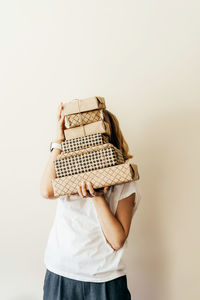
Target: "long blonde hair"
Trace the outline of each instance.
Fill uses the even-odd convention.
[[[121,150],[125,160],[132,158],[133,158],[133,155],[129,153],[129,147],[124,137],[120,128],[119,122],[116,116],[108,110],[106,109],[104,110],[105,114],[105,121],[109,124],[111,132],[110,141],[111,145],[112,144],[117,148]]]

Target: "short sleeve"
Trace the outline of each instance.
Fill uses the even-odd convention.
[[[125,198],[134,193],[135,193],[135,204],[133,212],[133,215],[138,207],[138,206],[141,199],[141,193],[139,188],[138,183],[132,180],[132,181],[129,182],[116,185],[114,187],[110,195],[109,199],[109,203],[111,211],[115,214],[117,209],[118,203],[121,200]]]

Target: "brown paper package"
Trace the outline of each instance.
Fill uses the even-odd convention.
[[[119,164],[124,163],[124,158],[122,152],[118,149],[111,143],[107,143],[102,145],[91,147],[68,153],[62,153],[58,156],[54,162],[56,173],[56,177],[59,178],[63,177],[91,171],[112,166]]]
[[[61,144],[63,154],[65,152],[67,153],[84,149],[104,144],[109,142],[109,136],[105,135],[101,133],[97,133],[90,135],[86,136],[82,136],[74,139],[67,140],[65,139]]]
[[[106,108],[105,101],[106,100],[102,97],[97,96],[99,97],[94,96],[96,97],[91,97],[83,99],[75,99],[71,101],[67,102],[63,104],[63,109],[62,114],[67,115],[88,111],[96,109]]]
[[[97,110],[93,110],[85,112],[73,114],[65,116],[65,127],[67,128],[71,128],[79,126],[88,124],[99,121],[104,120],[104,111],[103,109],[99,109]]]
[[[73,194],[77,194],[77,185],[83,180],[90,181],[95,189],[100,188],[105,186],[109,186],[122,183],[127,182],[134,180],[135,181],[139,179],[139,175],[137,165],[130,163],[127,160],[125,163],[118,165],[110,167],[100,169],[92,171],[64,177],[60,178],[56,178],[52,180],[52,183],[55,197],[60,196]]]
[[[108,123],[103,121],[100,121],[92,123],[86,125],[80,126],[73,128],[64,129],[65,139],[73,139],[81,136],[85,136],[97,133],[103,133],[108,135],[109,137],[110,135],[110,128]]]

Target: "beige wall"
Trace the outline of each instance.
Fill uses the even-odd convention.
[[[200,41],[199,1],[87,1],[27,1],[5,1],[0,4],[1,58],[1,83],[0,96],[2,107],[0,111],[1,137],[1,157],[0,264],[1,300],[42,300],[42,289],[44,272],[43,255],[49,231],[55,214],[56,202],[42,199],[39,193],[39,185],[40,177],[49,155],[49,143],[55,132],[56,110],[58,101],[97,95],[105,96],[107,107],[118,116],[123,131],[138,164],[141,177],[142,200],[133,220],[127,253],[128,283],[134,300],[195,300],[200,299],[199,282],[200,273],[199,258],[200,246],[198,229],[200,225],[199,179],[200,147],[199,137],[200,117],[199,85],[200,71],[199,59]]]

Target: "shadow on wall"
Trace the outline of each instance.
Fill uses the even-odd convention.
[[[128,284],[133,300],[169,300],[170,296],[173,277],[174,263],[174,246],[173,244],[174,236],[178,238],[177,228],[173,226],[173,222],[181,213],[181,208],[184,200],[181,193],[183,185],[188,187],[188,174],[193,174],[192,169],[193,167],[190,158],[197,155],[195,146],[198,135],[198,128],[200,128],[200,113],[196,110],[182,110],[177,111],[169,111],[158,115],[147,117],[140,136],[139,146],[137,150],[137,161],[140,173],[140,183],[142,198],[138,210],[133,218],[129,240],[128,249],[126,250],[127,256]],[[189,194],[189,187],[186,191],[185,197],[187,198]],[[175,249],[176,253],[181,249]]]

